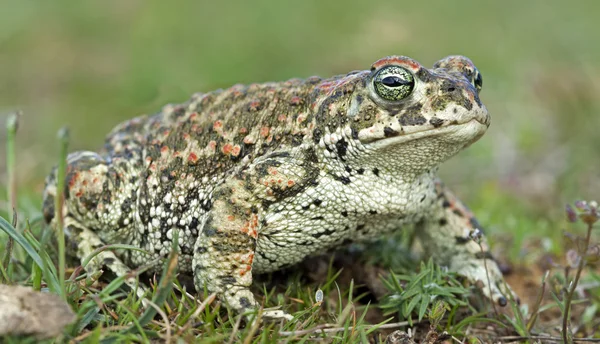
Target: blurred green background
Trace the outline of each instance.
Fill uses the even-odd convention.
[[[67,124],[71,130],[71,149],[99,149],[105,134],[120,121],[142,114],[156,112],[164,103],[185,101],[190,94],[240,83],[285,80],[292,77],[327,76],[367,68],[377,59],[390,54],[409,55],[428,67],[445,55],[462,54],[472,58],[484,76],[483,99],[493,116],[492,126],[480,141],[442,167],[443,179],[469,204],[487,226],[520,237],[532,234],[560,233],[561,225],[551,221],[562,218],[563,203],[579,198],[594,198],[600,195],[599,161],[600,155],[600,1],[412,1],[171,1],[0,1],[0,120],[13,110],[23,109],[18,140],[18,172],[21,203],[39,204],[43,180],[58,156],[57,129]],[[4,135],[2,131],[0,163],[4,172]],[[7,177],[1,172],[3,186]]]

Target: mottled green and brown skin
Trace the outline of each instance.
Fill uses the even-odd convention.
[[[504,305],[502,276],[483,239],[483,249],[470,238],[478,225],[472,214],[442,186],[435,175],[438,165],[481,137],[489,126],[490,117],[479,97],[481,76],[471,61],[461,56],[449,56],[427,69],[408,57],[391,56],[375,62],[370,69],[324,79],[316,77],[273,83],[242,85],[194,96],[184,104],[166,106],[160,113],[136,118],[120,125],[109,134],[102,152],[75,152],[68,157],[65,218],[67,232],[77,245],[81,257],[102,244],[121,243],[136,245],[149,252],[149,256],[132,250],[117,253],[103,252],[96,261],[122,274],[155,258],[164,258],[169,252],[174,231],[179,231],[180,270],[193,273],[196,287],[218,292],[228,305],[240,311],[258,306],[249,288],[253,273],[273,271],[298,262],[307,256],[356,240],[369,240],[415,223],[427,253],[473,282],[482,281],[484,295]],[[56,182],[54,173],[49,175],[45,191],[44,212],[47,222],[53,222]],[[485,260],[491,284],[487,283]],[[275,312],[271,316],[286,316]]]

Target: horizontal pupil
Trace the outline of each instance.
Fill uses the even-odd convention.
[[[391,87],[396,87],[404,85],[410,84],[410,82],[402,79],[397,76],[389,76],[382,79],[380,82],[386,86]]]

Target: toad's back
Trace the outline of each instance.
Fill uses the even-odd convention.
[[[194,171],[201,176],[205,175],[225,172],[233,166],[286,145],[299,146],[315,126],[315,120],[311,110],[326,96],[317,85],[323,81],[320,77],[313,77],[306,80],[294,79],[285,82],[244,85],[236,85],[226,90],[219,90],[205,94],[199,93],[183,104],[165,106],[161,113],[148,117],[139,117],[123,123],[115,128],[107,137],[104,153],[109,156],[121,156],[143,151],[143,157],[148,163],[159,162],[168,164],[173,161],[194,166]],[[325,83],[334,82],[342,76],[327,79]]]

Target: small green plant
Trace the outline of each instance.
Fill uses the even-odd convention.
[[[464,298],[470,291],[457,280],[454,273],[449,272],[436,265],[431,259],[426,263],[421,263],[420,272],[415,275],[403,275],[391,273],[389,279],[384,280],[384,284],[391,293],[380,305],[386,315],[398,312],[403,319],[408,319],[412,326],[411,315],[415,312],[419,321],[423,319],[427,311],[435,303],[442,301],[451,307],[460,306],[466,306],[467,303]]]
[[[569,282],[563,300],[559,303],[562,313],[563,320],[562,323],[562,336],[564,343],[573,343],[573,337],[570,327],[571,315],[570,317],[571,306],[574,296],[585,266],[597,259],[597,250],[592,248],[591,237],[594,226],[600,218],[600,214],[596,200],[589,202],[583,201],[576,201],[573,208],[569,205],[566,206],[566,211],[569,222],[574,223],[581,221],[586,225],[587,229],[586,236],[583,238],[575,236],[573,239],[576,244],[576,250],[572,249],[567,252],[567,266],[565,272],[565,276],[569,281],[569,273],[571,269],[575,269],[575,275],[573,280]]]

